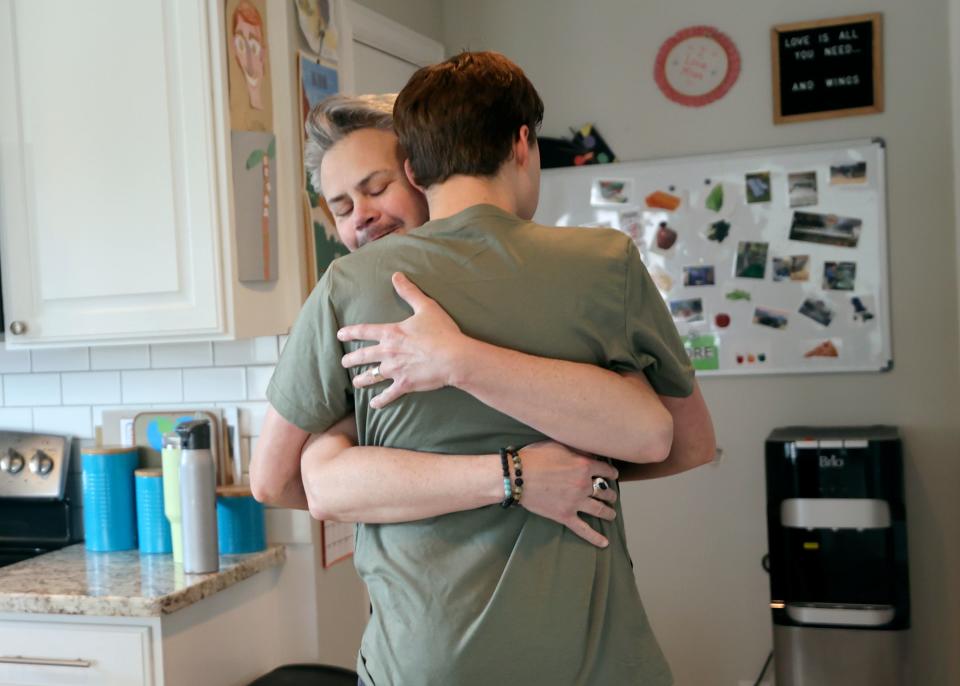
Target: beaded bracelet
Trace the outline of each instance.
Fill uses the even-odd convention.
[[[500,502],[501,507],[506,509],[513,504],[513,498],[512,487],[509,469],[508,453],[506,448],[500,448],[499,452],[500,454],[503,475],[504,487],[504,499]]]
[[[503,500],[500,504],[505,509],[520,503],[522,495],[523,478],[522,477],[522,463],[519,455],[519,451],[511,446],[500,449],[501,464],[503,473],[504,483],[504,492],[505,496]],[[514,478],[512,484],[511,481],[509,467],[511,460],[514,468]]]
[[[523,488],[522,465],[519,451],[511,446],[506,449],[512,459],[514,470],[514,482],[513,497],[515,505],[519,505],[521,500]]]

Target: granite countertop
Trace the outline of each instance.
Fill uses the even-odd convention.
[[[81,543],[5,567],[0,568],[0,612],[7,612],[139,617],[169,614],[199,601],[266,569],[279,565],[285,560],[285,546],[275,545],[257,553],[220,556],[220,571],[208,574],[184,574],[181,566],[174,566],[172,555],[141,555],[137,550],[107,553],[88,552]]]

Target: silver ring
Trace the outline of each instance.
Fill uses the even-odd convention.
[[[599,491],[606,490],[610,487],[608,482],[605,478],[601,477],[595,477],[593,480],[593,490],[595,494]]]
[[[380,364],[375,365],[369,372],[374,381],[378,382],[384,379],[381,373],[381,368]]]

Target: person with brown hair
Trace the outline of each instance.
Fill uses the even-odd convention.
[[[353,474],[372,493],[367,508],[389,501],[357,528],[355,563],[370,592],[373,611],[360,651],[357,668],[366,686],[390,684],[657,684],[670,683],[669,670],[650,631],[637,594],[621,520],[591,519],[610,545],[593,546],[562,524],[527,509],[534,500],[548,501],[554,485],[530,469],[537,443],[549,435],[584,450],[619,459],[620,477],[664,474],[706,462],[714,453],[712,426],[672,321],[628,237],[614,231],[548,228],[531,223],[540,184],[535,130],[543,113],[539,97],[517,66],[492,53],[467,53],[416,73],[398,99],[394,114],[410,177],[426,194],[432,220],[399,236],[398,231],[334,262],[310,298],[289,339],[267,394],[279,417],[302,433],[330,430],[355,406],[360,445],[399,448],[394,457]],[[641,389],[654,390],[690,433],[675,435],[668,460],[656,463],[609,435],[602,450],[589,446],[575,412],[557,429],[556,397],[590,412],[589,389],[572,374],[527,366],[533,356],[557,358],[553,362],[621,374]],[[404,299],[414,302],[415,318],[427,303],[394,276],[403,300],[390,288],[390,277],[401,271],[454,320],[456,333],[516,351],[517,364],[501,372],[499,408],[488,402],[489,391],[455,370],[430,391],[403,394],[411,364],[383,365],[404,346],[402,327],[409,314]],[[315,514],[348,511],[338,490],[362,499],[359,487],[343,477],[331,484],[310,478],[315,466],[308,445],[303,463],[304,484]],[[606,462],[571,453],[585,499],[618,486],[593,477],[611,475]],[[411,517],[404,502],[390,501],[403,466],[415,460],[418,468],[402,486],[422,495],[421,518]],[[370,400],[400,384],[393,401],[371,411]],[[381,341],[376,345],[361,347],[354,338]],[[400,517],[388,505],[407,509]],[[430,452],[434,462],[416,461]]]
[[[617,498],[613,489],[592,490],[591,477],[617,478],[617,469],[577,454],[576,450],[655,463],[665,457],[672,443],[672,419],[651,389],[644,382],[587,364],[534,357],[478,341],[464,334],[446,312],[400,273],[393,276],[396,291],[416,312],[397,326],[403,343],[390,351],[380,348],[381,369],[395,381],[370,401],[370,408],[381,408],[403,394],[453,386],[569,445],[547,440],[524,448],[527,474],[536,481],[523,503],[526,510],[556,521],[594,545],[605,546],[609,541],[577,513],[612,519],[615,511],[605,504]],[[353,412],[315,437],[283,417],[272,405],[267,411],[250,468],[251,484],[257,499],[275,506],[309,509],[317,519],[370,523],[411,521],[484,505],[476,497],[491,485],[489,465],[499,459],[497,454],[453,461],[438,453],[404,451],[377,445],[358,445],[357,422]],[[306,127],[309,139],[304,159],[314,187],[323,192],[342,242],[352,251],[389,236],[406,233],[427,221],[426,199],[404,175],[404,157],[391,124],[395,95],[337,96],[326,98],[311,111]],[[422,488],[424,474],[442,478],[456,487]],[[359,386],[369,377],[361,374],[354,382]],[[576,394],[566,390],[567,384],[579,389]],[[674,454],[675,469],[683,458]]]

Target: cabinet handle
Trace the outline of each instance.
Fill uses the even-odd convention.
[[[22,321],[13,321],[10,325],[10,332],[14,335],[21,335],[25,333],[27,329],[26,324]]]
[[[92,662],[87,660],[78,659],[74,660],[66,659],[14,656],[0,656],[0,664],[13,664],[39,666],[72,667],[83,668],[88,668],[92,666]]]

